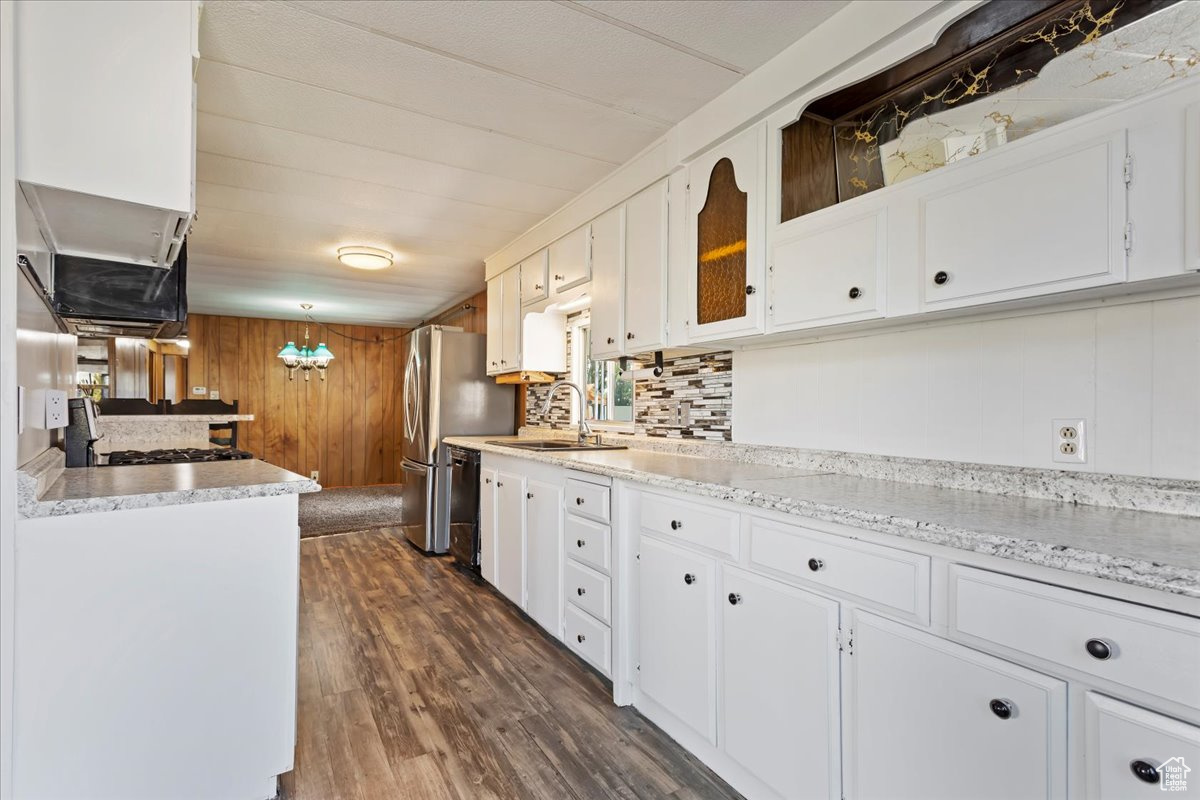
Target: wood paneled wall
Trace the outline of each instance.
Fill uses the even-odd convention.
[[[307,383],[298,371],[292,382],[275,355],[287,340],[303,342],[304,322],[191,314],[189,320],[188,392],[196,385],[219,391],[222,400],[239,400],[239,411],[257,416],[253,423],[239,423],[239,447],[266,461],[307,476],[317,469],[323,486],[357,486],[402,482],[401,457],[403,426],[401,396],[407,339],[404,328],[343,325],[310,326],[310,342],[325,341],[336,355],[323,383],[315,373]],[[486,333],[486,292],[480,292],[427,321],[460,327],[469,332]],[[475,307],[462,313],[464,303]]]
[[[188,388],[200,386],[219,391],[222,401],[239,400],[239,413],[255,414],[255,421],[239,423],[238,446],[263,460],[306,476],[317,470],[324,486],[356,486],[401,482],[402,409],[399,400],[403,380],[405,329],[346,325],[311,326],[310,342],[325,341],[336,355],[323,382],[315,373],[307,382],[298,370],[291,381],[276,355],[286,341],[303,342],[304,322],[191,314],[189,320]]]

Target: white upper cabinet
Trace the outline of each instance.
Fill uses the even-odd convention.
[[[884,313],[888,250],[888,207],[877,203],[874,208],[865,209],[860,206],[834,209],[802,218],[791,225],[788,234],[777,237],[773,245],[768,277],[769,297],[768,332],[793,330],[881,317]]]
[[[492,375],[502,373],[501,362],[503,355],[503,342],[505,317],[503,305],[503,275],[487,280],[487,304],[486,349],[487,374]]]
[[[590,226],[585,225],[551,244],[549,248],[549,269],[551,276],[551,284],[556,295],[591,280],[590,243]]]
[[[1125,128],[1085,132],[1074,129],[1048,135],[1039,142],[1032,142],[926,177],[919,201],[918,263],[923,281],[922,293],[924,308],[946,308],[1007,300],[1123,281],[1125,277],[1126,188],[1124,170],[1127,149]]]
[[[591,322],[590,328],[591,344],[591,358],[596,359],[615,358],[623,354],[623,333],[625,314],[622,299],[625,274],[625,261],[624,250],[626,206],[622,205],[610,210],[591,222],[592,247]]]
[[[548,251],[544,249],[520,263],[520,293],[522,306],[532,304],[544,299],[548,296]]]
[[[195,108],[193,74],[199,3],[193,2],[147,2],[116,0],[109,2],[21,2],[15,7],[16,47],[15,96],[17,177],[50,246],[59,253],[169,266],[174,261],[194,213]]]
[[[662,180],[634,196],[626,203],[624,247],[624,348],[626,354],[642,353],[667,347],[668,259],[668,181]]]
[[[501,307],[502,328],[500,358],[500,373],[522,369],[521,349],[522,345],[522,312],[520,298],[521,271],[519,266],[506,271],[501,277],[502,288]]]
[[[605,213],[592,222],[592,317],[591,330],[592,358],[607,359],[659,350],[667,347],[668,207],[667,181],[663,180],[635,195],[624,204]]]
[[[765,154],[766,124],[758,124],[693,160],[688,166],[687,260],[689,315],[686,334],[689,342],[701,342],[762,333],[765,307]]]

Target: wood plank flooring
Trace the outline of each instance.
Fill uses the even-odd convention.
[[[301,595],[298,734],[295,770],[283,778],[281,797],[291,800],[415,800],[648,798],[686,800],[741,797],[633,709],[612,706],[610,686],[492,590],[455,571],[446,560],[420,556],[392,529],[306,539],[301,542]]]

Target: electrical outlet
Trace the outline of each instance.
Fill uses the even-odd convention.
[[[1054,462],[1085,464],[1088,456],[1086,434],[1086,420],[1077,418],[1052,420],[1052,456]]]
[[[313,470],[310,474],[310,478],[314,481],[319,482],[319,470]]]
[[[199,396],[203,396],[207,394],[207,387],[203,386],[193,386],[191,390],[192,395]]]
[[[45,427],[50,430],[64,428],[68,426],[67,395],[66,391],[60,390],[46,390],[45,395]]]
[[[220,394],[218,390],[209,390],[208,395],[210,400],[220,400]]]

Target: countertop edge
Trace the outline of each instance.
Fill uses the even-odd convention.
[[[877,514],[840,506],[832,506],[722,485],[675,478],[642,471],[574,461],[555,454],[488,444],[459,437],[447,437],[446,443],[499,455],[519,458],[657,487],[859,528],[931,544],[998,557],[1192,598],[1200,599],[1200,570],[1168,565],[1090,550],[1050,544],[1033,539],[984,533],[907,518]]]
[[[40,500],[25,509],[20,518],[32,519],[156,507],[186,505],[195,503],[257,498],[320,491],[320,485],[310,480],[304,480],[226,487],[219,487],[103,497],[56,500]]]

